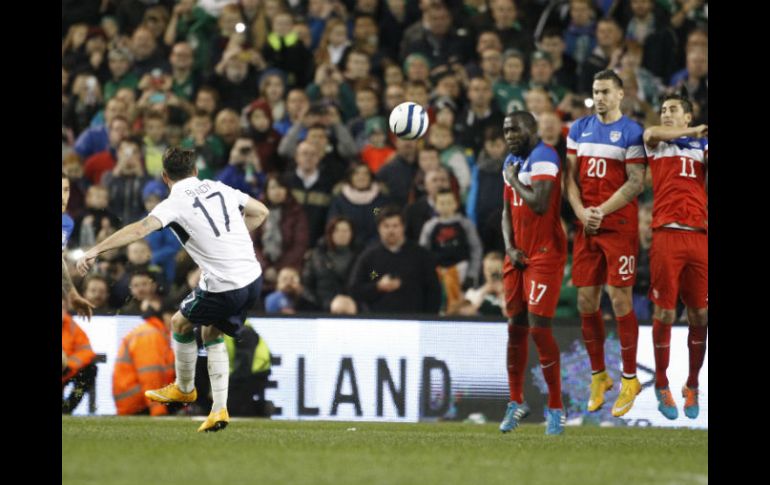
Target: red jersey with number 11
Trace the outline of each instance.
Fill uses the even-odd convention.
[[[706,166],[705,162],[708,154],[708,139],[702,138],[682,137],[668,142],[662,141],[653,149],[646,147],[653,180],[653,190],[654,194],[652,227],[656,228],[674,223],[684,226],[708,230],[707,196],[705,188]]]

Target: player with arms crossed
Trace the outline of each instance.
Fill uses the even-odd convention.
[[[567,143],[568,175],[566,185],[568,199],[579,221],[574,243],[573,266],[573,283],[578,289],[578,307],[582,321],[582,331],[592,370],[588,411],[597,411],[604,404],[604,393],[614,385],[606,371],[604,353],[605,331],[600,306],[602,287],[606,284],[617,323],[623,364],[621,390],[612,410],[613,416],[622,416],[630,410],[641,387],[636,372],[638,325],[632,304],[632,290],[636,277],[635,270],[639,244],[637,196],[642,192],[645,166],[642,126],[621,114],[620,105],[624,93],[621,79],[610,69],[595,74],[592,88],[596,114],[577,119],[570,128]]]
[[[196,400],[197,393],[194,387],[194,377],[198,351],[193,328],[201,325],[201,335],[208,353],[208,369],[213,397],[212,411],[197,431],[218,431],[228,424],[227,402],[229,371],[229,359],[222,334],[237,337],[243,327],[246,312],[258,299],[261,286],[261,267],[256,259],[249,233],[258,227],[268,215],[268,209],[260,202],[218,181],[198,179],[194,151],[170,148],[164,153],[162,178],[171,190],[168,198],[158,204],[147,217],[123,228],[86,252],[77,264],[78,270],[85,275],[99,253],[126,245],[164,227],[170,227],[202,272],[199,285],[182,302],[179,310],[172,319],[175,360],[176,381],[164,388],[145,392],[149,399],[165,403],[176,402],[189,403]]]
[[[650,298],[654,305],[653,335],[656,369],[655,394],[659,403],[658,409],[667,418],[672,420],[678,418],[678,411],[668,384],[666,372],[669,363],[671,328],[676,316],[677,296],[686,304],[689,324],[688,346],[689,350],[689,376],[682,390],[685,399],[684,414],[693,420],[699,415],[698,394],[698,375],[704,360],[706,348],[708,313],[708,222],[706,180],[708,154],[707,125],[688,127],[693,117],[692,103],[686,98],[675,94],[664,97],[661,109],[661,126],[650,126],[644,133],[645,146],[652,173],[654,195],[652,228],[653,238],[650,253],[651,284]]]
[[[517,427],[520,420],[529,414],[529,408],[523,399],[523,388],[528,352],[528,337],[531,332],[538,351],[541,368],[549,390],[549,397],[546,409],[546,434],[563,434],[566,418],[561,397],[560,356],[558,345],[552,334],[551,322],[558,302],[566,259],[566,237],[560,222],[561,192],[560,160],[554,148],[541,141],[537,134],[537,122],[530,112],[517,111],[506,116],[503,128],[504,136],[510,152],[503,165],[504,197],[502,229],[506,250],[503,272],[506,313],[509,318],[507,352],[507,366],[510,395],[510,401],[499,429],[505,433]]]

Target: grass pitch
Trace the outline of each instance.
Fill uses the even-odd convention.
[[[708,483],[707,431],[682,429],[567,427],[564,437],[544,437],[544,426],[525,425],[505,436],[497,430],[497,424],[479,425],[452,423],[395,424],[387,423],[307,422],[234,419],[225,430],[215,433],[196,433],[200,422],[185,418],[62,417],[62,484],[124,485],[267,484],[420,484],[590,485],[621,484],[687,485]]]

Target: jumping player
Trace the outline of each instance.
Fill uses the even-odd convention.
[[[708,154],[707,125],[689,127],[693,115],[692,104],[688,99],[678,95],[669,95],[664,98],[661,108],[661,126],[652,126],[644,131],[644,140],[653,180],[653,238],[650,253],[651,284],[650,298],[654,305],[653,335],[656,369],[655,394],[659,403],[658,409],[667,418],[672,420],[678,418],[678,411],[668,384],[666,373],[669,361],[671,326],[675,320],[677,297],[681,298],[687,308],[689,327],[688,343],[689,353],[689,376],[682,390],[685,416],[694,420],[699,414],[698,395],[698,375],[704,359],[706,349],[708,314],[708,222],[706,180]]]
[[[636,372],[638,326],[632,303],[632,288],[635,282],[639,241],[637,196],[642,192],[645,166],[642,126],[621,114],[620,105],[624,93],[621,79],[610,69],[595,74],[592,89],[596,114],[577,119],[571,126],[567,142],[568,176],[566,182],[568,199],[579,221],[573,248],[573,283],[578,289],[578,309],[581,314],[583,335],[592,368],[590,396],[587,408],[590,413],[597,410],[604,404],[604,393],[614,385],[605,368],[604,350],[605,332],[600,307],[602,288],[606,283],[617,323],[623,365],[621,390],[612,410],[613,416],[622,416],[630,410],[641,387]]]

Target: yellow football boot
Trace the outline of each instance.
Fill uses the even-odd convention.
[[[189,393],[182,392],[175,382],[162,388],[154,390],[149,390],[145,392],[145,396],[150,400],[165,403],[171,403],[175,402],[184,403],[189,403],[194,402],[197,398],[197,392],[195,388]]]
[[[596,374],[592,375],[592,378],[590,388],[590,397],[588,403],[587,410],[590,412],[594,412],[600,409],[604,402],[604,394],[613,387],[613,382],[606,370],[605,370]]]
[[[622,377],[621,382],[621,391],[612,409],[612,416],[619,417],[630,411],[636,397],[641,391],[641,385],[637,377],[629,379]]]
[[[197,432],[215,432],[225,428],[229,423],[229,416],[226,408],[223,408],[218,411],[210,413],[208,417],[198,429]]]

